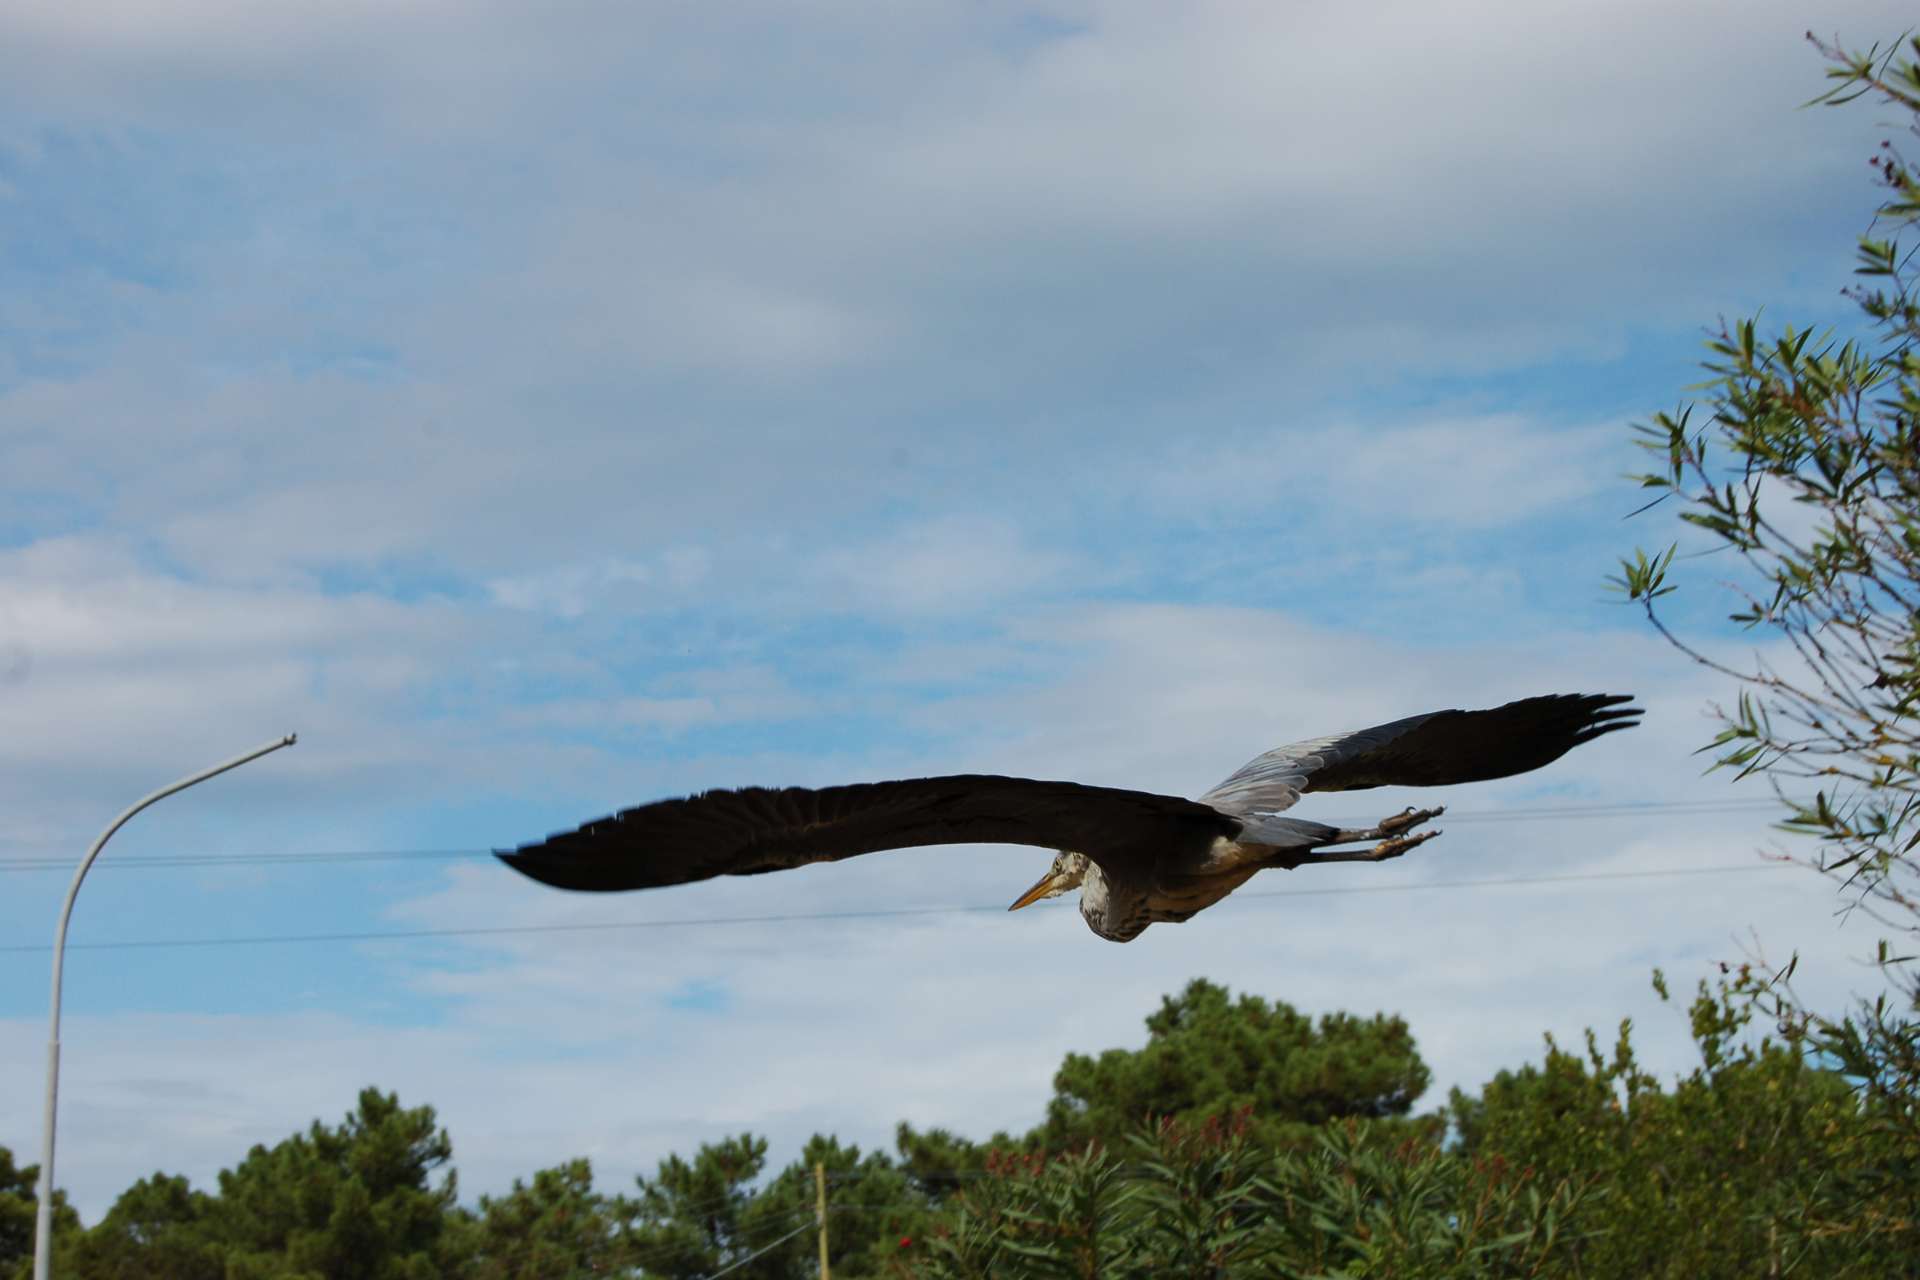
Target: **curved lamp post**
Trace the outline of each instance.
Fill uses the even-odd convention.
[[[70,918],[83,878],[109,839],[134,815],[161,799],[296,742],[294,733],[173,783],[142,798],[119,815],[95,841],[79,865],[67,893],[58,922],[53,951],[47,1071],[32,1280],[47,1280],[50,1266],[56,1117],[64,947]]]

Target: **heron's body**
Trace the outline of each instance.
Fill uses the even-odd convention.
[[[524,874],[562,888],[602,891],[657,887],[731,874],[757,874],[889,849],[965,843],[1022,843],[1060,851],[1048,873],[1015,906],[1080,888],[1082,914],[1096,935],[1128,941],[1152,923],[1181,922],[1223,898],[1263,868],[1393,858],[1440,832],[1407,833],[1441,811],[1409,810],[1366,829],[1345,829],[1279,815],[1307,791],[1354,790],[1387,785],[1443,785],[1502,777],[1541,767],[1585,740],[1636,724],[1637,709],[1619,707],[1627,698],[1603,695],[1549,695],[1482,711],[1443,711],[1275,749],[1255,759],[1198,800],[1070,783],[988,775],[959,775],[826,788],[738,789],[643,805],[499,856]],[[1368,850],[1336,849],[1370,841]]]
[[[1086,859],[1079,882],[1081,915],[1095,934],[1113,941],[1129,941],[1152,923],[1179,923],[1230,894],[1263,866],[1265,850],[1221,836],[1214,838],[1203,852],[1190,849],[1169,850],[1139,866],[1126,868],[1110,878],[1099,864]]]

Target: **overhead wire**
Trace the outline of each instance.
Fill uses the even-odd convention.
[[[717,1280],[755,1260],[804,1232],[815,1228],[815,1223],[810,1221],[803,1224],[753,1253],[732,1263],[718,1271],[711,1273],[705,1280]]]
[[[730,926],[900,918],[1006,911],[1000,904],[955,904],[936,906],[592,922],[238,936],[203,938],[147,939],[67,943],[67,950],[116,950],[315,943],[371,942]],[[1242,892],[1227,903],[1258,899],[1419,892],[1547,884],[1746,873],[1783,870],[1798,864],[1766,862],[1734,865],[1591,872],[1442,881]],[[0,944],[0,953],[50,952],[50,944]],[[1070,904],[1045,903],[1041,908],[1064,909]]]
[[[223,853],[203,852],[129,856],[102,860],[96,868],[137,869],[268,865],[276,866],[363,862],[424,862],[473,860],[491,857],[494,849],[473,847],[448,849],[291,851],[278,853]],[[1582,821],[1641,815],[1706,816],[1779,809],[1778,800],[1702,800],[1603,803],[1490,810],[1448,811],[1447,823],[1489,823],[1552,820]],[[74,859],[44,855],[0,857],[0,873],[71,871]],[[1345,819],[1333,825],[1365,825],[1362,819]]]
[[[69,943],[72,950],[149,949],[278,944],[368,942],[653,929],[898,918],[1003,911],[998,904],[928,906],[924,907],[532,925],[268,935],[215,938],[151,939]],[[1574,882],[1693,876],[1786,869],[1784,863],[1757,863],[1734,866],[1669,868],[1376,885],[1242,892],[1233,900],[1455,890]],[[102,862],[107,867],[185,868],[231,866],[473,860],[491,856],[491,849],[446,849],[438,850],[350,850],[255,854],[204,853],[136,856]],[[1583,820],[1640,815],[1707,815],[1778,809],[1778,801],[1709,800],[1549,806],[1493,811],[1457,811],[1448,814],[1448,822]],[[0,857],[0,872],[65,871],[72,866],[71,859],[44,857]],[[809,1220],[784,1235],[711,1275],[714,1280],[747,1265],[814,1226]],[[0,944],[0,953],[46,952],[52,948],[44,944]],[[834,1206],[831,1212],[878,1211],[891,1206]],[[835,1183],[858,1180],[838,1173]]]
[[[804,1208],[776,1214],[753,1226],[760,1227],[776,1225],[791,1221],[804,1214],[805,1220],[795,1229],[749,1256],[738,1260],[712,1275],[718,1277],[761,1256],[805,1231],[815,1226],[815,1211],[811,1205]],[[676,1246],[656,1244],[636,1251],[625,1260],[629,1263],[647,1269],[675,1261],[684,1256],[685,1250]],[[706,1211],[694,1206],[681,1206],[681,1211],[703,1217]],[[740,1203],[743,1208],[752,1202],[754,1194],[750,1193]]]
[[[747,1258],[735,1260],[727,1269],[743,1265],[816,1225],[816,1208],[810,1203],[789,1210],[762,1216],[741,1232],[780,1226],[802,1218],[800,1226]],[[758,1197],[771,1189],[769,1184],[756,1188],[737,1189],[712,1198],[672,1206],[672,1212],[699,1218],[728,1207],[741,1211],[749,1210]],[[674,1261],[684,1256],[686,1249],[657,1242],[634,1251],[624,1257],[628,1263],[646,1268]],[[829,1205],[829,1213],[837,1207]],[[724,1270],[713,1275],[724,1275]]]

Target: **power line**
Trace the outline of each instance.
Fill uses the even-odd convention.
[[[1005,906],[983,904],[690,918],[405,930],[262,935],[215,938],[149,939],[67,944],[69,950],[116,950],[315,943],[366,942],[728,926],[900,918],[1005,911]],[[1422,884],[1390,884],[1243,892],[1228,901],[1414,892],[1777,871],[1798,865],[1780,862],[1722,866],[1580,873],[1429,882]],[[11,944],[0,946],[0,953],[33,953],[51,950],[46,944]],[[1051,909],[1064,909],[1071,904],[1036,904]]]
[[[1624,817],[1647,814],[1668,814],[1675,815],[1737,813],[1779,809],[1782,803],[1777,800],[1723,800],[1597,803],[1581,805],[1521,807],[1500,810],[1460,811],[1449,809],[1445,815],[1448,821],[1493,822],[1516,820],[1566,819],[1570,820],[1620,816]]]
[[[491,856],[493,850],[481,848],[440,850],[295,851],[269,854],[250,853],[236,854],[199,853],[134,856],[101,863],[100,867],[143,868],[257,865],[285,865],[379,861],[433,861],[481,859]],[[0,872],[24,871],[71,870],[72,859],[47,856],[0,858]]]
[[[815,1223],[807,1221],[788,1233],[753,1253],[711,1274],[706,1280],[715,1280],[746,1265],[813,1227]]]
[[[776,1214],[752,1224],[752,1230],[775,1226],[804,1217],[798,1228],[746,1258],[738,1260],[712,1276],[717,1277],[760,1256],[815,1225],[813,1207],[805,1207]],[[681,1246],[657,1244],[640,1249],[625,1259],[628,1263],[649,1269],[684,1258],[688,1250]],[[730,1203],[741,1209],[747,1209],[766,1189],[746,1190],[737,1197],[730,1193],[727,1197],[710,1202],[710,1207],[725,1207]],[[709,1210],[698,1205],[676,1206],[677,1211],[703,1217]]]
[[[454,849],[300,851],[277,853],[189,853],[134,856],[101,862],[100,869],[134,869],[267,865],[278,866],[387,861],[455,861],[491,858],[493,850],[486,848],[458,848]],[[1642,815],[1705,816],[1779,809],[1779,801],[1706,800],[1698,801],[1604,803],[1474,811],[1448,811],[1447,824],[1554,820],[1581,821]],[[72,864],[70,857],[30,856],[0,858],[0,873],[70,871]],[[1350,826],[1366,825],[1368,820],[1348,818],[1333,824]]]

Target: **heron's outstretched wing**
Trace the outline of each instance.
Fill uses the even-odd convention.
[[[1541,767],[1592,738],[1636,724],[1641,709],[1619,706],[1631,696],[1566,694],[1527,698],[1485,711],[1445,710],[1278,748],[1257,757],[1201,798],[1201,802],[1236,816],[1285,811],[1305,792],[1362,789],[1388,785],[1437,786],[1500,778]]]
[[[604,891],[660,887],[726,875],[755,874],[890,849],[958,843],[1011,843],[1080,851],[1099,863],[1105,850],[1137,848],[1154,840],[1200,839],[1235,834],[1240,824],[1214,809],[1183,798],[1069,783],[987,775],[958,775],[814,789],[805,788],[720,790],[640,806],[497,856],[517,870],[547,884],[570,889]]]

